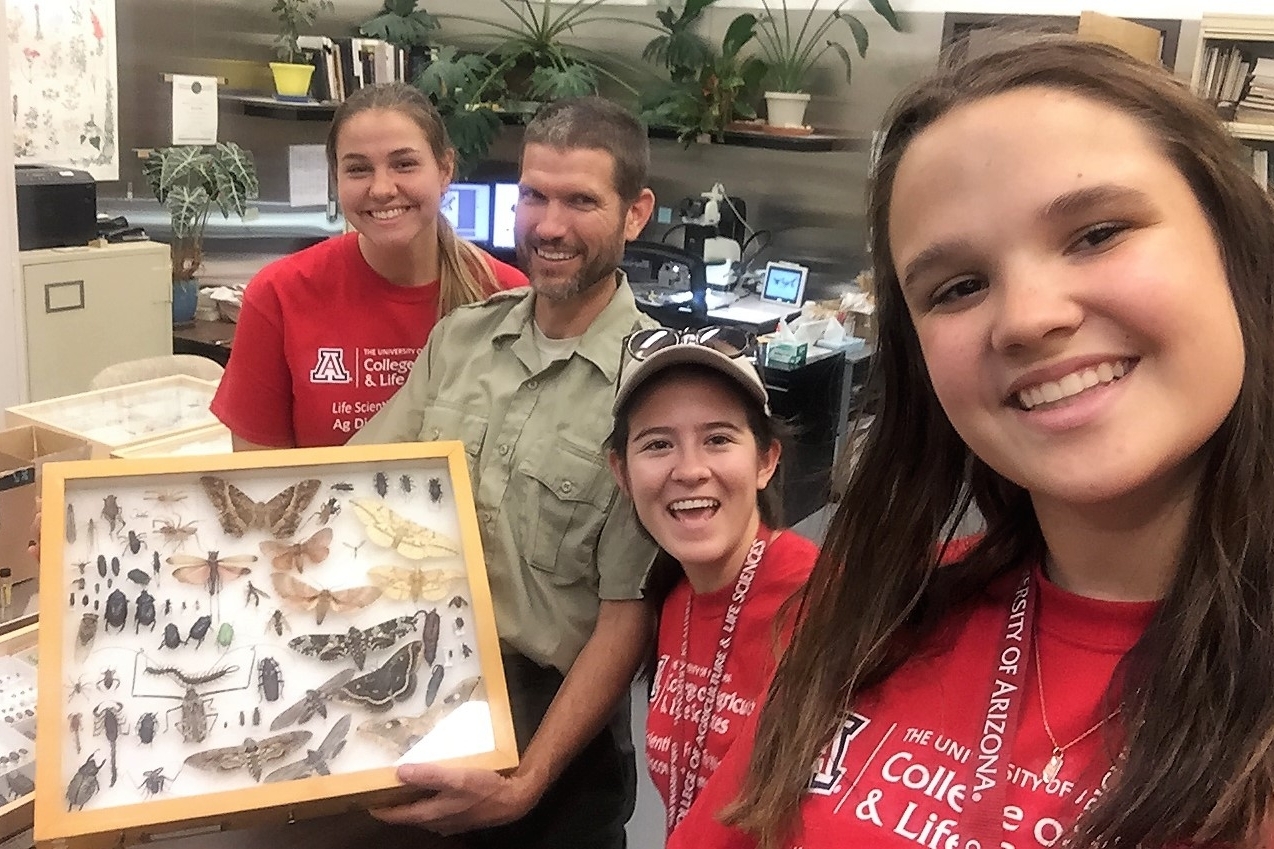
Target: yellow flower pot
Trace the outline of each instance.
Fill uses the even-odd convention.
[[[280,100],[295,101],[309,101],[309,88],[314,66],[309,64],[294,64],[278,62],[270,62],[270,68],[273,74],[276,90],[276,98]]]

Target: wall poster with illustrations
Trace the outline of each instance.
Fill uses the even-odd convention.
[[[15,162],[19,164],[51,164],[86,170],[98,181],[118,179],[117,51],[115,25],[115,0],[6,0]]]

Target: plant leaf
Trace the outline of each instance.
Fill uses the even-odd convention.
[[[889,0],[868,0],[872,7],[879,15],[887,21],[893,30],[901,32],[902,28]]]
[[[854,38],[860,58],[865,56],[868,49],[869,39],[868,31],[858,18],[851,14],[837,11],[833,13],[836,18],[846,23],[850,28]]]
[[[850,53],[838,42],[830,40],[827,43],[834,51],[838,53],[844,64],[845,68],[845,80],[848,85],[851,81],[852,66]]]
[[[556,99],[594,94],[597,88],[597,78],[592,68],[576,61],[567,61],[563,67],[540,67],[535,69],[530,76],[528,83],[528,92],[534,97],[548,99]]]
[[[736,17],[729,26],[722,43],[722,54],[731,57],[735,56],[744,45],[754,37],[757,20],[756,16],[750,13],[743,13]]]

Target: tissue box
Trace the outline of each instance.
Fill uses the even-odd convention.
[[[788,342],[774,342],[767,345],[766,364],[779,364],[789,366],[800,366],[805,364],[808,350],[808,343],[802,342],[798,343]]]

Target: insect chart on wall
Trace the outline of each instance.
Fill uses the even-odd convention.
[[[72,167],[88,171],[97,181],[118,179],[117,102],[117,61],[115,23],[115,0],[7,0],[7,22],[9,26],[9,75],[16,164],[36,163]]]
[[[87,811],[393,765],[489,752],[494,748],[492,722],[471,618],[473,597],[446,457],[414,460],[121,477],[68,478],[65,485],[64,581],[62,710],[42,723],[61,723],[61,797],[67,811]]]

